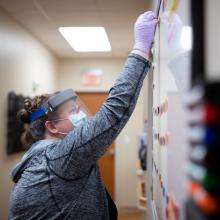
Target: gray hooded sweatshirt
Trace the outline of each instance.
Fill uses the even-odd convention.
[[[12,178],[15,183],[10,200],[10,207],[9,220],[32,220],[36,219],[49,220],[61,219],[70,220],[109,220],[109,212],[107,195],[102,181],[97,163],[98,159],[104,154],[108,147],[115,139],[127,122],[133,111],[145,77],[150,67],[150,62],[138,55],[130,53],[122,71],[118,77],[115,84],[109,91],[109,96],[97,114],[82,125],[78,126],[72,131],[63,140],[42,140],[37,142],[31,147],[12,171]]]

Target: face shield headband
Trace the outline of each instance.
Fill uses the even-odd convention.
[[[46,115],[55,111],[59,106],[68,101],[71,99],[76,100],[78,97],[75,92],[71,89],[67,89],[51,97],[47,100],[46,104],[44,104],[36,111],[32,113],[31,112],[30,119],[30,123],[31,123]]]

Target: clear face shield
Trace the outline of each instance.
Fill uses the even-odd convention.
[[[69,100],[74,102],[71,102],[71,112],[69,116],[68,117],[69,120],[72,124],[75,127],[85,122],[86,120],[89,116],[88,110],[87,109],[83,102],[82,102],[78,96],[75,99]],[[59,119],[57,120],[61,120],[63,119]]]
[[[56,121],[69,119],[71,123],[72,123],[74,127],[78,126],[86,121],[86,120],[90,115],[88,110],[85,105],[80,99],[75,92],[71,89],[67,89],[56,94],[51,97],[43,104],[39,110],[31,114],[30,121],[31,122],[32,122],[48,114],[48,118],[54,113],[63,105],[69,101],[71,101],[71,114],[66,118],[54,118],[50,121]]]

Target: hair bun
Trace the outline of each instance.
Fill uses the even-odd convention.
[[[19,110],[17,114],[17,118],[20,122],[25,123],[29,123],[29,113],[26,109],[22,109],[20,110]]]
[[[28,98],[24,100],[24,106],[25,110],[30,111],[32,107],[32,100]]]

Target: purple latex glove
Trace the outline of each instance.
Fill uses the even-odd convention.
[[[142,14],[140,15],[137,20],[135,24],[135,28],[134,32],[135,38],[135,42],[134,49],[139,50],[145,53],[147,53],[150,51],[154,37],[156,25],[158,22],[158,20],[155,13],[151,11],[149,11]]]

